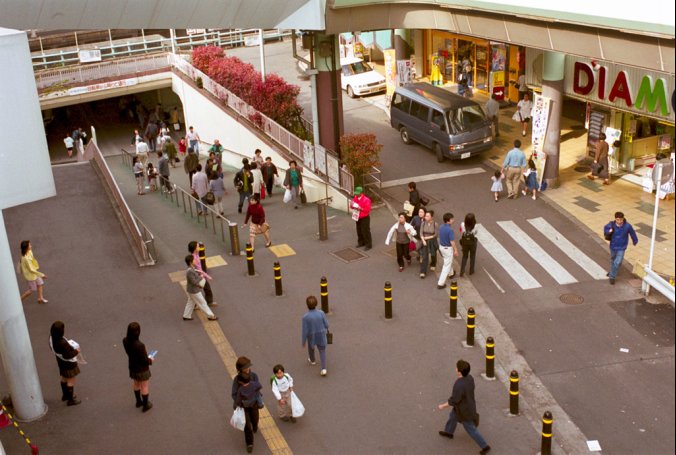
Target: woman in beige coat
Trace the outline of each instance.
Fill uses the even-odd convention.
[[[594,161],[592,165],[592,173],[588,175],[588,179],[593,180],[597,177],[604,178],[603,184],[608,185],[609,174],[608,170],[609,164],[608,156],[609,150],[609,146],[607,142],[605,133],[600,133]]]

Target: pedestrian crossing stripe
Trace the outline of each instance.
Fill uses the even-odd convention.
[[[484,228],[481,224],[477,224],[478,227],[476,236],[484,249],[506,270],[514,281],[524,290],[528,289],[541,288],[540,284],[493,236],[488,230]]]
[[[294,255],[296,254],[294,250],[287,244],[281,244],[277,245],[274,245],[270,247],[269,246],[269,250],[279,258]]]
[[[561,285],[570,284],[577,282],[575,278],[519,227],[512,221],[500,221],[496,223],[534,260],[550,275]]]
[[[601,280],[606,279],[606,270],[599,265],[562,235],[549,223],[543,217],[539,217],[534,219],[529,219],[528,222],[541,232],[549,240],[593,278],[597,280]]]
[[[227,263],[221,255],[214,255],[206,258],[207,265],[207,269],[214,268],[227,265]],[[172,283],[180,282],[185,279],[186,274],[186,270],[179,270],[168,274],[170,279]]]

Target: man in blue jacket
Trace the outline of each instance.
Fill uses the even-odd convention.
[[[327,334],[329,326],[327,318],[322,310],[316,309],[318,302],[316,296],[307,296],[306,303],[308,310],[302,319],[302,347],[308,346],[308,362],[312,365],[316,365],[315,356],[315,345],[319,351],[321,367],[320,375],[325,377],[327,373],[326,364],[326,356]]]
[[[611,285],[615,283],[616,277],[620,266],[623,260],[625,252],[628,246],[629,237],[630,235],[634,246],[638,243],[638,238],[631,224],[627,222],[622,212],[615,212],[615,220],[610,222],[604,226],[604,235],[606,239],[610,241],[610,253],[611,267],[608,276]]]

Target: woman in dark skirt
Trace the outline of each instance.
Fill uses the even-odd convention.
[[[152,408],[152,403],[148,401],[149,395],[149,380],[151,376],[149,367],[152,363],[152,358],[148,356],[145,346],[139,339],[141,329],[139,323],[133,322],[128,325],[127,335],[123,340],[123,344],[126,352],[129,358],[129,367],[130,377],[133,381],[133,389],[136,399],[136,407],[142,407],[142,412],[145,412]]]
[[[50,347],[55,354],[61,378],[62,401],[67,401],[67,406],[73,406],[82,403],[74,394],[74,386],[77,376],[80,372],[76,358],[80,352],[79,345],[73,341],[72,343],[64,337],[65,327],[63,321],[55,321],[50,328],[50,337],[49,341]]]

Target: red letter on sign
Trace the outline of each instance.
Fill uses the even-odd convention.
[[[625,71],[619,71],[615,81],[609,95],[609,101],[614,102],[616,98],[623,99],[628,107],[631,107],[633,104],[629,85]]]
[[[594,76],[592,68],[588,64],[581,62],[575,62],[574,68],[573,91],[578,94],[583,95],[587,95],[592,91],[594,84]],[[580,80],[581,72],[586,76],[586,81],[584,85],[582,85]]]

